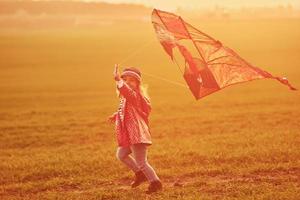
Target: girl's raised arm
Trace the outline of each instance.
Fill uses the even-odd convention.
[[[137,98],[137,93],[126,84],[125,81],[120,78],[119,69],[119,65],[117,64],[115,64],[115,68],[113,73],[114,79],[115,80],[117,84],[117,88],[122,96],[128,100],[129,101],[133,103],[135,103]]]
[[[114,80],[117,81],[121,80],[119,72],[119,67],[118,69],[119,65],[117,64],[115,64],[114,73],[113,71]]]
[[[117,88],[122,96],[132,103],[136,103],[137,96],[137,92],[130,88],[126,83],[126,82],[121,79],[122,80],[117,81]]]

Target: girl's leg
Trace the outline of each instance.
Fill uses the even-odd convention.
[[[135,161],[129,154],[131,153],[131,149],[128,147],[118,147],[116,155],[117,158],[121,161],[133,171],[136,173],[137,172],[140,170]]]
[[[131,145],[131,150],[133,154],[134,160],[135,158],[136,163],[140,170],[144,173],[147,178],[149,182],[151,182],[159,180],[159,178],[152,167],[150,165],[147,160],[147,148],[146,144],[133,144],[135,145]]]

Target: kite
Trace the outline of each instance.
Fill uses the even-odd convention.
[[[197,100],[212,93],[234,84],[260,79],[268,78],[275,79],[286,85],[292,90],[296,90],[288,81],[286,77],[276,77],[261,69],[250,64],[231,49],[225,46],[219,41],[202,32],[183,20],[181,17],[169,12],[154,9],[152,13],[152,22],[158,39],[166,52],[174,62],[174,49],[178,50],[180,57],[184,59],[184,67],[183,76],[189,88],[194,96]]]

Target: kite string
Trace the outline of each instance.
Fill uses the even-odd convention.
[[[133,51],[127,56],[120,61],[119,62],[118,64],[120,65],[124,63],[131,58],[132,58],[139,54],[143,50],[147,47],[154,43],[154,40],[149,40],[149,41],[137,49]],[[174,81],[170,80],[167,79],[156,75],[144,72],[143,73],[144,75],[160,80],[167,82],[174,85],[180,86],[185,88],[189,88],[187,86],[179,82]],[[183,75],[183,73],[180,67],[174,57],[174,60],[180,71]]]
[[[150,44],[154,43],[154,40],[149,40],[149,41],[145,43],[145,44],[141,46],[137,49],[133,51],[127,56],[117,63],[120,65],[124,63],[131,58],[137,55],[141,52],[142,52],[143,49],[149,46],[150,46]]]
[[[174,85],[180,86],[186,88],[188,88],[186,85],[179,82],[174,81],[167,79],[166,79],[162,77],[147,73],[143,72],[144,75],[157,79],[167,82]]]

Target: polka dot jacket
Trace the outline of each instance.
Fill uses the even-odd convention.
[[[115,121],[115,129],[117,138],[118,146],[124,146],[124,147],[139,143],[145,143],[149,145],[152,144],[150,132],[148,123],[148,119],[151,109],[150,101],[145,97],[138,91],[131,89],[123,80],[117,81],[117,88],[120,93],[120,102],[119,106],[118,111],[114,113]]]

